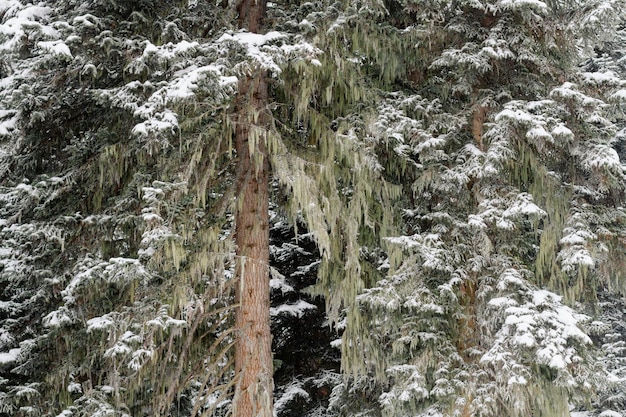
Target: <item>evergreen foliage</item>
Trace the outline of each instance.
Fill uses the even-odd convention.
[[[276,391],[275,414],[282,417],[315,416],[327,415],[330,394],[333,388],[340,380],[339,370],[340,360],[339,349],[329,349],[332,339],[339,337],[330,328],[324,315],[324,301],[306,294],[305,289],[316,282],[319,259],[316,246],[309,235],[305,234],[294,235],[292,227],[277,215],[271,231],[272,252],[271,261],[275,268],[270,284],[272,291],[272,306],[271,310]]]
[[[266,140],[271,170],[272,315],[276,416],[563,416],[620,415],[626,407],[624,359],[625,232],[624,103],[626,99],[623,8],[620,1],[545,2],[537,0],[360,0],[269,3],[263,34],[238,29],[236,4],[190,0],[148,1],[0,0],[0,416],[229,416],[236,379],[233,362],[235,246],[233,232],[238,201],[234,137],[239,120],[237,94],[240,80],[259,72],[267,73],[270,104],[262,115],[248,111],[252,146]]]

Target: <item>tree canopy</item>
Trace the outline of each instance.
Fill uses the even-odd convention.
[[[248,244],[241,240],[244,208],[267,212],[267,225],[250,224],[251,238],[267,242],[265,277],[271,300],[275,416],[493,416],[626,416],[626,334],[623,314],[626,285],[626,243],[624,106],[626,98],[623,4],[619,1],[459,0],[358,0],[267,3],[261,21],[250,20],[250,2],[72,0],[0,1],[0,416],[206,416],[231,414],[242,368],[234,359],[242,325],[236,317]],[[243,196],[242,185],[253,177],[267,193],[256,209]]]

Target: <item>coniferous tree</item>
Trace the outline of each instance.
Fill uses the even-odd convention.
[[[621,245],[609,246],[606,239],[619,229],[624,178],[622,166],[613,148],[617,131],[606,101],[622,81],[608,73],[585,73],[577,69],[582,48],[597,40],[585,36],[577,46],[574,40],[585,31],[570,31],[574,22],[586,30],[604,12],[606,22],[614,21],[617,10],[606,4],[575,10],[576,5],[517,2],[461,2],[445,4],[437,2],[412,2],[395,9],[405,37],[412,34],[423,59],[406,73],[401,90],[384,98],[375,128],[388,145],[405,162],[397,167],[412,201],[404,211],[408,235],[390,239],[390,275],[359,297],[362,328],[349,341],[366,359],[353,384],[343,384],[336,389],[337,403],[346,402],[358,384],[379,396],[377,403],[364,405],[369,413],[388,415],[500,415],[568,415],[571,404],[588,396],[594,383],[600,383],[591,357],[585,354],[592,340],[577,327],[587,320],[564,305],[579,301],[593,303],[598,281],[610,282],[617,276],[606,272],[602,252],[619,253]],[[360,384],[363,373],[377,376],[379,386]],[[542,286],[565,295],[565,299],[544,290]],[[365,332],[365,325],[376,324],[375,331]]]
[[[271,240],[271,264],[275,269],[271,278],[272,301],[271,309],[276,392],[275,393],[275,409],[277,417],[331,416],[327,409],[331,391],[341,378],[339,373],[340,361],[339,350],[331,347],[332,342],[339,339],[339,335],[329,327],[324,313],[324,303],[321,299],[307,295],[306,288],[315,284],[320,261],[315,243],[308,234],[303,234],[299,224],[300,233],[295,235],[292,227],[280,215],[274,215],[270,232]]]
[[[207,415],[271,409],[271,373],[267,332],[271,312],[277,345],[288,339],[285,316],[297,305],[269,307],[267,295],[261,296],[265,360],[255,363],[237,352],[236,342],[254,340],[241,331],[246,282],[238,278],[260,264],[257,282],[264,292],[281,281],[276,272],[268,283],[268,202],[294,226],[295,242],[274,250],[274,262],[287,262],[289,251],[299,252],[298,224],[305,225],[309,250],[320,278],[307,292],[324,295],[329,321],[343,336],[332,345],[341,349],[343,374],[291,380],[278,372],[276,414],[289,413],[309,392],[306,384],[332,389],[328,411],[318,407],[310,414],[353,415],[567,416],[572,407],[615,413],[623,403],[620,320],[611,310],[623,288],[624,172],[622,163],[623,87],[620,50],[595,57],[617,39],[611,29],[620,19],[619,2],[457,1],[242,2],[235,4],[188,1],[48,1],[38,4],[9,0],[1,3],[0,178],[0,412],[10,416]],[[307,298],[298,305],[312,315],[320,305]],[[593,341],[602,346],[606,365],[594,360]],[[264,396],[245,403],[262,379]],[[246,377],[257,364],[264,375]],[[286,280],[298,279],[298,268]]]
[[[3,127],[13,140],[3,160],[4,212],[7,248],[3,253],[5,298],[16,306],[2,326],[10,358],[4,359],[3,409],[12,415],[34,413],[54,415],[144,415],[228,413],[232,395],[239,381],[232,373],[247,365],[233,362],[236,329],[232,312],[237,286],[232,276],[246,268],[234,244],[246,234],[230,230],[250,219],[233,217],[248,209],[236,190],[259,173],[259,164],[270,163],[281,193],[289,198],[285,210],[291,221],[303,220],[322,252],[322,273],[333,286],[335,312],[360,289],[359,233],[363,228],[374,230],[370,209],[389,196],[380,178],[360,137],[350,131],[359,120],[350,114],[358,96],[347,96],[346,84],[334,88],[335,60],[316,58],[323,53],[305,40],[285,15],[275,23],[277,30],[263,35],[242,31],[228,9],[199,3],[141,2],[50,2],[51,7],[29,6],[16,1],[8,4],[2,21],[16,31],[15,37],[2,39],[10,54],[9,65],[20,65],[26,70],[10,80],[13,94],[3,96],[3,103],[10,111],[3,115]],[[276,113],[263,115],[260,126],[252,110],[245,81],[252,71],[269,72],[268,96],[279,97],[287,104]],[[244,141],[253,146],[259,130],[266,130],[267,158],[246,158]],[[34,26],[25,51],[15,42]],[[291,5],[301,20],[310,11]],[[322,92],[326,93],[324,109],[315,108]],[[327,107],[339,98],[346,103],[339,109]],[[59,366],[46,365],[55,356],[63,358]],[[342,127],[337,142],[332,120]],[[359,65],[352,65],[351,78],[356,79]],[[33,78],[35,68],[46,77]],[[337,273],[345,264],[347,275]]]

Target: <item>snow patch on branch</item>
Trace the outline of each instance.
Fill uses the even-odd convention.
[[[73,59],[73,56],[69,48],[66,43],[60,40],[56,40],[54,41],[41,41],[36,44],[41,48],[41,49],[50,53],[55,56],[63,58]]]
[[[269,53],[272,49],[263,47],[275,41],[284,39],[288,36],[279,32],[274,31],[263,34],[250,33],[246,31],[240,31],[238,32],[232,32],[223,34],[217,41],[217,43],[235,42],[241,45],[246,51],[248,57],[263,68],[268,70],[274,74],[279,74],[282,72],[275,60]]]
[[[300,318],[309,310],[318,309],[315,305],[309,303],[303,300],[299,300],[295,303],[291,304],[283,304],[277,307],[270,308],[270,315],[273,316],[286,315]]]
[[[532,290],[520,301],[515,299],[511,296],[506,296],[494,298],[488,303],[489,307],[504,314],[504,321],[501,327],[497,332],[495,341],[492,346],[481,358],[482,363],[509,361],[512,355],[521,355],[519,359],[525,361],[529,360],[567,373],[568,367],[580,361],[577,345],[589,345],[593,342],[578,326],[583,322],[589,320],[588,316],[576,313],[570,308],[561,303],[561,297],[547,290]],[[529,348],[535,354],[527,357],[525,353],[515,353],[520,349],[527,353]],[[574,383],[571,376],[566,379]]]
[[[545,2],[537,0],[503,0],[499,2],[499,6],[504,10],[519,11],[523,11],[532,10],[539,13],[543,15],[547,14],[550,10],[548,6]]]
[[[14,362],[18,359],[21,352],[21,348],[13,348],[15,349],[11,349],[7,352],[0,352],[0,365],[4,365],[9,364]]]

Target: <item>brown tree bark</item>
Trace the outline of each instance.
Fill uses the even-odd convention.
[[[268,112],[268,89],[265,71],[260,69],[240,79],[236,103],[237,117],[235,131],[235,147],[237,154],[237,204],[235,218],[235,239],[237,247],[237,257],[236,275],[237,283],[236,298],[239,305],[236,311],[235,325],[237,330],[237,338],[235,350],[235,366],[238,378],[233,403],[233,417],[272,417],[273,399],[273,361],[271,349],[269,276],[269,165],[266,136],[270,116]],[[240,27],[256,33],[260,28],[265,12],[265,0],[242,0],[237,7]]]
[[[245,29],[252,33],[259,33],[265,17],[267,0],[239,0],[237,5],[238,21],[239,28]]]

